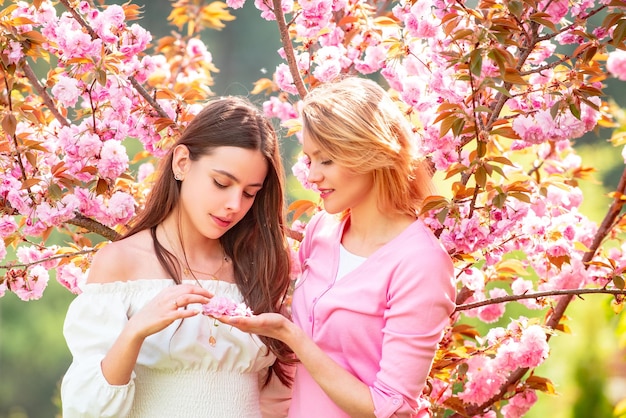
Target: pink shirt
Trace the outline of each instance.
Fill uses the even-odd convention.
[[[303,271],[293,295],[292,312],[294,321],[335,361],[370,387],[377,417],[427,417],[428,403],[420,398],[438,343],[454,309],[455,289],[451,259],[430,230],[418,219],[398,236],[368,257],[366,261],[339,281],[335,281],[339,259],[339,244],[346,222],[321,211],[309,223],[299,254]],[[289,416],[293,418],[315,417],[336,418],[349,416],[331,401],[302,365],[298,364]]]

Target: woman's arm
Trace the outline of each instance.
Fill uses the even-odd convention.
[[[369,387],[339,365],[331,358],[303,331],[296,325],[280,314],[272,313],[266,313],[250,317],[223,317],[217,318],[222,322],[234,326],[242,331],[262,335],[281,340],[291,347],[297,357],[313,378],[333,401],[342,409],[351,416],[368,417],[374,417],[374,405]]]
[[[189,309],[181,309],[192,303],[206,304],[213,295],[205,289],[199,286],[185,284],[165,288],[151,301],[129,319],[127,323],[108,351],[101,363],[102,372],[109,385],[126,385],[130,380],[142,345],[145,338],[162,330],[171,324],[176,320],[197,315],[200,311]],[[128,259],[128,252],[120,242],[109,245],[101,249],[94,258],[88,279],[88,283],[102,283],[125,279],[128,275],[128,270],[124,261]]]

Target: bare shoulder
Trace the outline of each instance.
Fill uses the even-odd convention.
[[[104,283],[133,280],[137,275],[137,271],[141,269],[141,265],[145,263],[149,264],[154,256],[154,252],[152,244],[152,240],[148,231],[142,231],[134,235],[121,240],[109,243],[98,250],[93,259],[87,280],[88,283]]]

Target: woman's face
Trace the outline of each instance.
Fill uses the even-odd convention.
[[[340,213],[348,209],[354,210],[360,205],[365,204],[373,198],[373,178],[370,173],[364,174],[356,173],[352,170],[334,162],[331,156],[327,155],[321,150],[316,142],[304,135],[303,144],[303,150],[309,161],[309,174],[307,180],[317,186],[324,204],[324,209],[330,213]]]
[[[215,239],[220,237],[244,217],[251,207],[257,194],[263,186],[268,170],[268,163],[260,151],[228,146],[215,148],[210,155],[206,155],[195,161],[188,159],[188,149],[182,145],[174,154],[174,171],[182,174],[180,208],[188,223],[195,227],[205,237]]]

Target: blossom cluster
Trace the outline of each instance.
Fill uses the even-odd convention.
[[[128,5],[110,5],[100,10],[88,1],[77,2],[73,9],[63,11],[50,1],[36,2],[17,1],[3,16],[7,27],[12,27],[12,33],[2,32],[0,42],[7,41],[6,62],[16,67],[13,91],[9,96],[14,114],[27,115],[16,119],[14,125],[3,123],[5,130],[2,138],[7,147],[0,155],[0,201],[3,205],[0,221],[0,264],[7,258],[7,246],[23,242],[29,243],[57,228],[62,231],[77,218],[93,221],[109,231],[109,239],[133,218],[149,190],[149,173],[154,170],[151,160],[144,161],[135,175],[132,171],[127,143],[130,137],[138,140],[145,150],[144,157],[158,157],[164,154],[170,141],[201,107],[171,93],[155,98],[150,106],[135,86],[142,84],[154,89],[184,91],[186,85],[195,98],[207,98],[211,93],[212,56],[198,36],[179,39],[171,44],[162,43],[158,52],[149,53],[153,36],[139,24],[128,22],[132,12]],[[8,289],[27,301],[41,297],[48,278],[35,268],[39,262],[34,262],[22,272],[9,270],[5,280],[0,280],[0,296]],[[75,262],[58,262],[48,268],[56,269],[56,279],[74,293],[79,292],[79,283],[84,280],[86,265],[80,255]],[[39,81],[29,75],[29,57],[55,56],[56,67]],[[57,247],[56,251],[64,254],[83,250]],[[38,245],[25,245],[29,251],[42,252]],[[42,114],[50,102],[55,103],[49,114]],[[82,246],[95,247],[81,235]],[[158,120],[169,122],[159,127]]]
[[[208,316],[216,317],[225,316],[244,316],[248,317],[253,315],[252,310],[244,303],[238,303],[229,298],[222,296],[214,296],[210,301],[202,305],[202,314]]]
[[[465,402],[478,405],[486,401],[496,394],[511,372],[519,367],[532,368],[539,366],[548,357],[549,351],[545,331],[538,325],[529,325],[525,328],[521,328],[519,322],[515,321],[506,330],[500,327],[491,329],[486,338],[489,345],[497,347],[494,355],[479,354],[471,357],[467,362],[468,366],[467,376],[468,382],[459,396]]]

